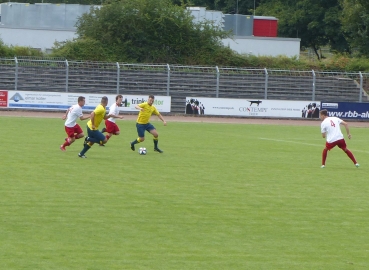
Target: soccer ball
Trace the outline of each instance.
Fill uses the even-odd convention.
[[[140,147],[142,148],[139,148],[139,154],[142,155],[146,155],[147,151],[148,150],[144,147]]]

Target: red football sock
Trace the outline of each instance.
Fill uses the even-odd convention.
[[[109,140],[111,137],[112,136],[106,135],[106,139]]]
[[[329,150],[325,148],[323,149],[322,158],[322,165],[325,165],[326,160],[328,151]]]
[[[66,140],[63,145],[63,147],[69,146],[71,143],[69,143],[69,140]]]
[[[348,157],[352,160],[355,165],[357,162],[354,156],[350,150],[346,149],[345,153],[346,153]]]

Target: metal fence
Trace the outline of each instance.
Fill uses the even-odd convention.
[[[78,61],[71,61],[55,58],[43,58],[17,57],[9,59],[0,58],[0,88],[5,90],[28,91],[70,92],[81,93],[134,94],[145,95],[150,94],[172,96],[172,112],[182,111],[185,98],[190,96],[199,97],[245,98],[267,99],[312,100],[364,102],[368,100],[366,91],[369,87],[369,73],[355,72],[335,72],[303,71],[268,69],[223,67],[213,66],[188,66],[164,64],[136,64]]]

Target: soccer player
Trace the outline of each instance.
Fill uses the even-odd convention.
[[[65,125],[65,133],[66,131],[68,137],[66,138],[64,143],[60,146],[61,151],[66,151],[65,147],[69,146],[77,139],[83,138],[84,136],[83,132],[81,128],[76,122],[78,118],[81,120],[85,120],[90,118],[90,116],[83,116],[82,108],[85,104],[85,97],[82,96],[78,97],[78,103],[70,107],[63,116],[62,119],[65,120],[66,118]]]
[[[102,97],[101,102],[95,109],[91,114],[91,115],[90,119],[87,124],[87,136],[89,136],[85,138],[84,147],[82,151],[77,155],[82,158],[86,158],[85,153],[91,148],[94,143],[104,144],[108,141],[107,140],[104,134],[99,131],[98,128],[103,119],[104,120],[109,119],[110,115],[106,113],[106,107],[108,103],[108,99],[106,96]]]
[[[138,135],[138,138],[131,142],[131,150],[135,151],[135,144],[143,142],[145,139],[145,131],[147,131],[154,136],[153,143],[154,141],[154,151],[161,153],[164,152],[158,148],[158,134],[154,126],[151,124],[149,122],[151,115],[153,114],[157,115],[160,120],[164,122],[164,126],[166,126],[166,122],[159,112],[153,104],[155,98],[154,95],[150,95],[147,102],[142,103],[135,106],[136,109],[140,110],[136,124],[137,131]]]
[[[347,133],[348,138],[351,139],[351,135],[349,131],[348,123],[339,118],[335,117],[329,117],[327,110],[320,110],[320,118],[322,121],[321,125],[321,129],[322,137],[326,139],[326,145],[323,150],[322,157],[322,164],[321,168],[325,168],[325,165],[328,151],[332,149],[337,146],[344,151],[351,160],[352,160],[356,167],[361,166],[357,162],[354,156],[351,151],[347,149],[345,140],[340,128],[340,124],[344,125]]]
[[[108,133],[106,136],[107,141],[114,135],[119,135],[120,131],[118,126],[115,122],[117,118],[122,119],[123,119],[123,116],[119,116],[119,106],[121,106],[123,97],[122,95],[117,95],[116,98],[116,102],[110,106],[109,111],[110,118],[106,119],[105,121],[105,125],[106,127],[102,129],[102,133],[106,132]]]

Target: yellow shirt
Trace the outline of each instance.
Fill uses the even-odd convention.
[[[142,103],[137,105],[145,110],[141,111],[140,111],[137,119],[137,123],[140,124],[145,124],[149,123],[151,115],[153,114],[157,115],[161,114],[159,112],[154,105],[150,105],[146,102]]]
[[[106,113],[106,109],[100,104],[95,108],[94,113],[94,121],[95,129],[92,129],[92,124],[91,119],[89,120],[87,124],[90,129],[93,130],[98,130],[98,128],[100,124],[104,118]]]

